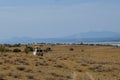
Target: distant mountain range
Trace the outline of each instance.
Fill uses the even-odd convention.
[[[81,33],[68,36],[61,38],[51,38],[41,39],[37,38],[39,39],[35,39],[28,37],[21,37],[23,38],[16,37],[9,39],[4,40],[0,40],[0,43],[3,44],[8,44],[23,43],[74,43],[89,42],[105,42],[106,41],[110,42],[114,41],[112,42],[117,41],[119,42],[120,40],[120,33],[105,31],[101,31],[103,32],[93,32]]]
[[[69,36],[66,37],[68,38],[115,38],[120,37],[120,33],[113,32],[107,31],[104,31],[100,32],[92,32],[82,33],[76,34]]]

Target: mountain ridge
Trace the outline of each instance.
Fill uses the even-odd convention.
[[[98,42],[102,41],[100,42],[109,41],[107,42],[114,41],[120,41],[120,33],[112,32],[108,31],[96,32],[95,31],[93,32],[81,33],[68,36],[60,38],[38,38],[24,37],[16,37],[4,40],[0,40],[0,43],[3,44],[9,44],[22,43],[26,44],[27,43],[73,43],[88,42],[93,42],[91,41],[95,42],[99,41]]]

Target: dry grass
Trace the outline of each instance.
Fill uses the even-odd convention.
[[[43,45],[39,44],[41,45],[29,45],[35,47],[37,46],[41,48],[42,49],[50,48],[53,50],[48,52],[44,52],[44,56],[43,57],[39,56],[33,56],[32,53],[26,54],[24,52],[16,53],[11,52],[9,53],[0,53],[0,80],[93,80],[120,80],[120,47],[106,46],[97,46],[71,45]],[[16,47],[23,51],[25,45],[20,46],[22,47]],[[12,47],[8,49],[11,49],[12,51],[15,47]]]

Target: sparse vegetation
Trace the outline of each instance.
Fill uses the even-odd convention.
[[[20,74],[16,72],[12,72],[8,74],[10,75],[9,76],[13,77],[14,78],[19,78],[20,76]]]
[[[62,45],[64,44],[55,45],[47,44],[40,46],[42,44],[30,44],[28,45],[22,45],[19,47],[11,47],[3,45],[1,45],[0,60],[0,80],[41,80],[71,80],[74,78],[76,78],[76,80],[82,80],[80,79],[86,80],[90,80],[89,76],[88,75],[92,76],[94,79],[94,75],[96,80],[119,80],[120,76],[118,74],[120,71],[120,63],[119,58],[120,60],[119,51],[120,53],[120,48],[116,48],[116,46],[100,46],[78,45],[75,44],[71,45]],[[45,50],[49,53],[44,52],[44,56],[34,56],[32,52],[31,52],[35,47],[39,47],[43,50]],[[27,54],[23,52],[25,49],[25,48],[31,53]],[[5,53],[5,49],[7,49],[12,50],[12,51],[6,52]],[[13,54],[19,52],[20,49],[22,51],[18,54]],[[74,55],[69,53],[73,53],[74,51]],[[14,50],[15,50],[14,53],[13,50]],[[71,50],[72,47],[72,52]],[[85,74],[88,73],[90,74]]]
[[[28,74],[30,75],[26,75],[26,76],[29,80],[32,79],[33,80],[34,79],[34,75],[32,74]]]
[[[11,51],[4,46],[5,45],[0,45],[0,52],[8,52]]]
[[[63,65],[61,64],[55,64],[54,67],[61,68],[63,68]]]
[[[20,47],[21,46],[20,42],[19,44],[15,44],[11,46],[13,47]]]

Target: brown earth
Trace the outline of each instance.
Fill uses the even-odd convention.
[[[53,50],[46,53],[45,51],[43,57],[39,56],[33,56],[32,52],[28,54],[23,53],[25,52],[16,53],[10,52],[4,53],[0,53],[0,80],[120,80],[120,47],[110,46],[97,46],[79,45],[43,45],[39,44],[41,45],[30,45],[33,47],[39,47],[42,49],[49,47]],[[23,44],[21,47],[17,47],[19,48],[22,50],[23,50],[25,46]],[[12,49],[14,48],[9,48]]]

